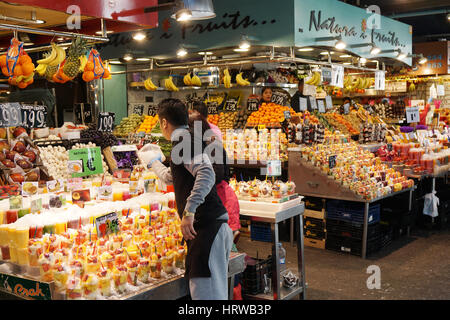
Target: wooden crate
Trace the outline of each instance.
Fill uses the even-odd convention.
[[[306,237],[304,237],[304,245],[307,246],[316,248],[321,249],[325,249],[325,239],[321,240],[313,239]]]
[[[308,217],[318,219],[324,220],[325,218],[325,209],[323,209],[320,211],[313,210],[309,209],[305,209],[304,212],[304,217]]]

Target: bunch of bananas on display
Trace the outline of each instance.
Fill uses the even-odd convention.
[[[414,82],[411,82],[410,86],[408,87],[408,91],[411,92],[416,90],[416,86],[415,86]]]
[[[149,91],[153,91],[157,90],[158,87],[153,83],[150,77],[148,78],[144,81],[144,83],[145,89]]]
[[[191,74],[190,72],[188,73],[184,76],[183,81],[186,86],[191,86],[192,84]]]
[[[224,71],[223,83],[224,83],[225,88],[231,88],[232,86],[231,80],[231,76],[227,67]]]
[[[320,72],[314,71],[316,72],[313,72],[311,77],[307,80],[306,79],[305,84],[317,86],[321,83],[321,76]]]
[[[236,83],[240,86],[246,86],[250,85],[250,83],[247,79],[243,79],[242,74],[242,72],[236,75]]]
[[[195,74],[192,78],[190,72],[184,76],[183,81],[186,86],[194,86],[201,87],[202,85],[200,78],[196,75]]]
[[[171,75],[169,78],[165,79],[165,88],[170,91],[179,91],[179,87],[178,89],[173,82],[173,78]]]
[[[366,89],[370,88],[375,79],[366,77],[367,78],[359,78],[345,77],[344,80],[344,88],[350,91],[355,89],[359,90]]]
[[[35,70],[39,75],[44,76],[49,80],[52,80],[53,75],[55,74],[58,69],[59,65],[64,61],[66,57],[66,53],[64,49],[58,46],[54,43],[51,42],[52,50],[46,54],[44,54],[44,58],[36,61],[38,65]]]

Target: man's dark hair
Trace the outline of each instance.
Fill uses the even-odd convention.
[[[171,125],[176,126],[183,126],[188,125],[188,113],[186,105],[182,101],[178,99],[168,98],[160,102],[158,106],[158,115],[160,119],[166,119]]]
[[[208,114],[208,109],[206,105],[202,101],[196,100],[192,103],[192,110],[194,110],[196,111],[205,118],[207,118]]]

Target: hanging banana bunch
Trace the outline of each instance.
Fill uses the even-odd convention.
[[[246,86],[250,85],[250,83],[247,79],[243,79],[242,75],[243,76],[242,72],[241,71],[237,76],[236,74],[236,83],[240,86]]]
[[[225,88],[231,88],[232,86],[231,79],[232,79],[228,69],[227,67],[224,71],[224,75],[223,80]]]
[[[171,75],[169,78],[165,79],[165,88],[170,91],[179,91],[179,87],[178,89],[173,82],[173,78]]]
[[[144,81],[144,83],[145,89],[149,91],[153,91],[157,90],[158,87],[153,83],[150,77],[148,78]]]

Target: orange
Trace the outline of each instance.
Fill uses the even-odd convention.
[[[59,77],[65,82],[69,81],[70,80],[72,79],[69,77],[61,70],[59,73]]]
[[[0,55],[0,67],[2,68],[6,66],[6,55],[2,55],[1,57]]]
[[[94,78],[94,73],[91,71],[87,71],[83,73],[83,80],[87,82],[92,81]]]
[[[108,78],[110,75],[110,73],[108,69],[106,67],[104,70],[103,78]]]
[[[23,75],[22,68],[20,65],[16,65],[14,69],[14,76],[18,76]]]
[[[2,66],[2,71],[3,75],[7,76],[8,77],[9,76],[8,71],[6,66],[4,66],[3,68]]]
[[[23,65],[26,64],[32,63],[32,59],[26,54],[19,57],[19,63]]]
[[[57,73],[55,73],[54,75],[53,73],[52,79],[54,82],[59,83],[60,82],[57,76]]]
[[[94,63],[92,61],[88,61],[85,66],[84,72],[85,71],[93,71],[94,69]]]
[[[19,82],[17,86],[22,89],[26,88],[27,87],[27,83],[26,83],[22,81],[20,82]]]
[[[33,63],[24,63],[26,64],[22,64],[22,71],[24,76],[28,76],[29,75],[33,72],[35,67]]]

